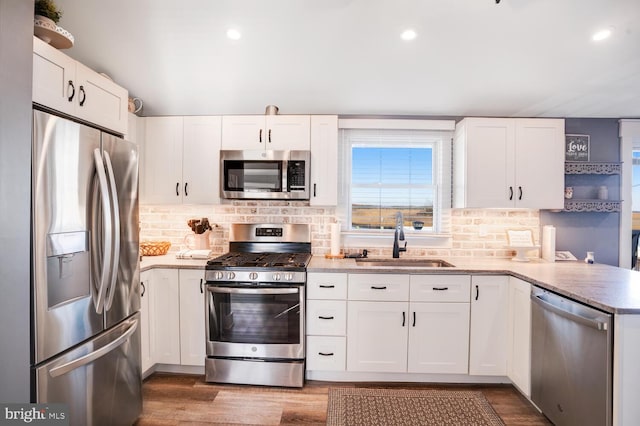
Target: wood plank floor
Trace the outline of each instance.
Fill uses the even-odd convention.
[[[325,425],[329,387],[376,387],[416,389],[448,389],[481,391],[506,425],[551,425],[512,385],[451,385],[400,383],[335,383],[308,381],[303,389],[299,389],[238,385],[223,385],[206,383],[203,376],[155,373],[143,382],[143,413],[136,423],[137,426],[158,425],[162,426],[179,425],[241,424],[248,425]]]

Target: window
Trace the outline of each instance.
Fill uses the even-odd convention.
[[[395,228],[395,218],[398,211],[403,213],[405,230],[417,233],[440,233],[448,231],[448,212],[450,205],[450,186],[451,142],[452,132],[446,131],[391,129],[342,129],[341,168],[341,215],[344,222],[343,230],[363,233],[384,232]]]

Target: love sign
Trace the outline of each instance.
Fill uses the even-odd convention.
[[[590,157],[590,146],[589,135],[578,135],[566,134],[565,137],[565,161],[589,161]]]

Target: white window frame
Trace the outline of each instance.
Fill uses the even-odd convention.
[[[415,231],[410,227],[405,227],[405,233],[411,246],[430,247],[451,247],[450,221],[451,203],[451,145],[456,122],[452,120],[431,120],[365,119],[340,119],[338,124],[340,136],[339,199],[337,214],[342,224],[342,238],[344,247],[386,247],[393,235],[393,230],[360,229],[354,230],[350,229],[351,201],[350,197],[351,171],[351,143],[345,137],[349,129],[388,130],[396,130],[400,131],[415,130],[427,131],[440,138],[439,142],[434,145],[434,170],[436,190],[434,197],[438,198],[434,207],[439,206],[438,212],[434,208],[434,231]]]

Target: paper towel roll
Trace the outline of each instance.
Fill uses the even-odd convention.
[[[555,252],[556,230],[554,226],[550,225],[544,225],[542,232],[542,257],[543,259],[551,262],[555,262]]]
[[[332,223],[331,226],[331,255],[336,256],[340,254],[340,223]]]

